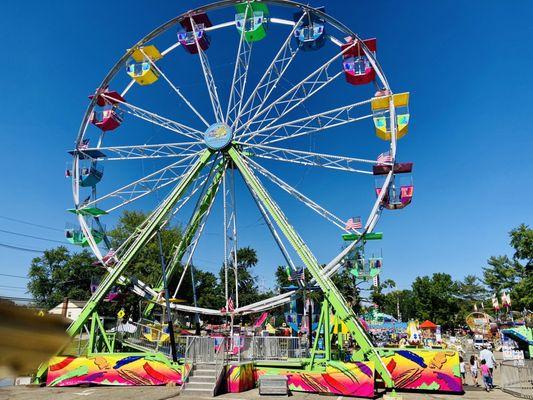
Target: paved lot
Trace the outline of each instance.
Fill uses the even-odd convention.
[[[0,400],[69,400],[73,399],[108,400],[132,400],[136,399],[147,400],[163,400],[177,398],[184,399],[199,399],[199,396],[179,396],[179,387],[126,387],[52,388],[22,387],[8,387],[0,388]],[[409,393],[401,393],[402,400],[424,400],[433,399],[496,400],[517,399],[514,397],[506,394],[497,389],[489,393],[478,389],[467,387],[465,395],[444,395]],[[227,394],[216,397],[222,400],[254,400],[259,399],[268,400],[287,399],[287,397],[264,396],[260,397],[257,389],[239,394]],[[294,400],[315,400],[319,399],[328,400],[339,400],[343,397],[327,396],[295,392],[290,398]]]

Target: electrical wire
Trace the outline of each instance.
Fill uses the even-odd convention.
[[[44,250],[39,250],[22,247],[8,244],[2,243],[0,243],[0,247],[3,247],[8,248],[14,250],[37,253],[44,253]]]
[[[28,277],[24,276],[8,274],[0,273],[0,276],[3,276],[16,278],[29,279]]]
[[[0,218],[19,223],[37,227],[50,230],[62,232],[65,231],[62,229],[56,228],[43,225],[37,224],[14,218],[1,215],[0,214]]]
[[[46,238],[27,234],[1,229],[0,228],[0,232],[6,233],[18,236],[31,238],[41,240],[57,243],[59,243],[65,245],[72,245],[73,247],[73,244],[67,242],[51,239]]]

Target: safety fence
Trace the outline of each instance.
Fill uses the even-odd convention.
[[[300,337],[282,337],[270,336],[264,337],[258,336],[254,337],[240,336],[234,336],[229,340],[228,359],[231,361],[243,362],[248,361],[262,361],[272,360],[285,361],[290,359],[306,357],[310,354],[308,347],[303,345]]]
[[[129,345],[134,348],[141,348],[144,350],[150,350],[163,353],[169,356],[171,355],[170,335],[159,325],[154,325],[139,323],[129,323],[133,327],[126,331],[119,332],[119,339],[125,344]],[[183,336],[175,336],[177,358],[184,358],[187,344],[187,337]]]
[[[300,358],[309,357],[309,347],[299,337],[255,336],[239,336],[235,335],[229,338],[200,336],[175,336],[177,354],[178,358],[185,358],[190,364],[209,363],[214,363],[220,348],[224,354],[225,360],[235,362],[260,361],[282,361]],[[158,325],[139,323],[132,323],[132,328],[127,331],[120,332],[118,339],[127,345],[139,349],[164,353],[169,356],[171,355],[171,347],[169,334]]]
[[[500,377],[502,390],[517,397],[528,399],[533,399],[533,360],[510,360],[501,362]]]

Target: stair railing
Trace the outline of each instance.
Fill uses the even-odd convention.
[[[215,382],[213,388],[213,396],[215,396],[217,392],[223,377],[225,376],[226,356],[226,338],[223,338],[222,341],[216,350],[214,358],[215,364]]]

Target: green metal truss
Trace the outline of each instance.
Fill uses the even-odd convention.
[[[130,264],[139,250],[150,240],[160,227],[169,213],[183,195],[188,187],[194,180],[210,159],[214,152],[210,150],[206,149],[199,157],[197,161],[190,167],[186,174],[160,206],[147,218],[146,222],[133,242],[126,250],[119,262],[104,278],[90,299],[84,307],[80,315],[67,329],[66,333],[72,337],[77,333],[88,320],[111,288],[118,280]],[[36,379],[40,379],[46,371],[47,365],[42,363],[36,375]]]
[[[188,224],[180,242],[176,247],[170,263],[167,267],[166,274],[166,279],[167,281],[173,276],[187,249],[191,243],[199,227],[201,222],[214,200],[224,173],[224,167],[225,161],[223,161],[216,167],[217,171],[214,176],[212,181],[203,196]],[[152,301],[145,309],[143,313],[145,317],[149,316],[155,305]],[[163,277],[161,277],[154,288],[156,292],[163,290]]]
[[[326,299],[333,308],[336,314],[346,325],[361,349],[359,355],[365,359],[374,362],[375,368],[380,375],[387,387],[393,387],[394,384],[390,374],[382,360],[358,321],[357,317],[330,278],[322,274],[320,265],[308,247],[288,221],[285,215],[269,195],[237,149],[230,147],[228,153],[249,186],[256,194],[259,199],[273,218],[285,236],[306,266],[323,291]]]

